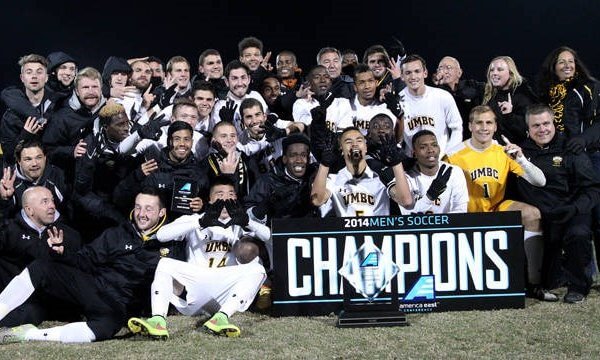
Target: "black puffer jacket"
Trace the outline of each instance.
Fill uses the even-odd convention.
[[[540,148],[529,138],[520,145],[524,154],[534,165],[541,169],[546,178],[546,186],[537,188],[521,178],[517,179],[519,192],[524,201],[535,206],[544,214],[559,206],[570,204],[576,205],[578,214],[589,213],[598,202],[600,198],[600,179],[586,154],[573,154],[564,150],[565,138],[557,133],[554,138],[546,147]]]
[[[117,227],[109,228],[93,241],[71,256],[64,256],[55,260],[75,266],[81,270],[94,276],[97,288],[111,299],[122,305],[127,309],[131,309],[131,305],[139,303],[141,298],[147,298],[150,285],[153,280],[156,267],[162,256],[183,260],[184,256],[180,242],[173,242],[162,243],[157,240],[144,240],[132,222],[126,222]]]
[[[151,187],[160,191],[167,202],[167,209],[170,209],[174,183],[175,179],[182,179],[195,181],[198,186],[199,194],[202,198],[207,196],[209,185],[208,180],[195,157],[191,154],[187,159],[182,162],[174,162],[169,158],[168,147],[161,150],[158,162],[158,170],[145,177],[139,167],[124,179],[115,189],[113,194],[113,198],[120,208],[127,206],[130,208],[136,194],[145,187]]]
[[[20,211],[15,217],[4,222],[1,227],[0,236],[0,289],[2,289],[32,261],[36,259],[48,259],[61,256],[56,253],[47,244],[48,234],[46,231],[39,232],[28,224],[24,219]],[[63,231],[63,237],[64,255],[73,254],[81,248],[81,239],[79,233],[66,225],[57,217],[53,224],[48,227],[55,227]]]
[[[14,149],[17,143],[24,139],[35,137],[41,137],[45,131],[44,129],[34,136],[23,129],[27,117],[44,118],[47,120],[45,130],[51,121],[58,100],[56,94],[50,91],[45,91],[43,99],[40,105],[35,108],[26,96],[24,87],[8,87],[2,91],[0,96],[7,108],[0,123],[0,143],[2,146],[5,164],[10,165],[15,164],[14,153]]]
[[[308,164],[304,177],[299,179],[292,177],[285,171],[285,166],[281,161],[280,157],[275,165],[269,172],[258,179],[256,183],[252,188],[249,195],[244,200],[244,204],[246,208],[251,208],[258,205],[264,200],[269,198],[274,190],[284,188],[289,196],[280,202],[273,205],[273,214],[267,218],[286,218],[290,217],[294,218],[310,216],[316,208],[312,205],[310,197],[310,188],[311,184],[310,180],[318,167],[318,163]]]
[[[89,109],[83,106],[74,92],[67,104],[55,112],[51,122],[50,120],[42,138],[43,143],[47,146],[48,156],[52,163],[62,168],[65,172],[67,179],[72,179],[74,175],[74,149],[79,140],[83,139],[93,131],[94,121],[97,117],[99,111],[106,101],[103,97],[94,109]]]
[[[6,218],[12,218],[22,206],[21,201],[22,196],[26,189],[35,186],[43,186],[49,189],[53,196],[56,207],[62,213],[66,213],[70,192],[65,183],[64,173],[61,169],[50,164],[46,164],[44,172],[38,179],[34,181],[23,175],[18,166],[16,168],[16,177],[14,185],[15,190],[13,196],[5,201],[0,199],[0,205]]]

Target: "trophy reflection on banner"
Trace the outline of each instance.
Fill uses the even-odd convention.
[[[337,326],[342,327],[387,326],[407,325],[405,313],[399,311],[399,304],[397,286],[397,282],[391,280],[399,273],[399,266],[392,261],[390,257],[386,257],[374,243],[370,236],[366,236],[363,245],[346,261],[338,272],[343,277],[344,303],[344,308],[339,315]],[[391,283],[391,297],[377,298],[381,293]]]

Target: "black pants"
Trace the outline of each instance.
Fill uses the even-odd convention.
[[[56,299],[73,305],[75,309],[80,309],[81,313],[86,319],[87,324],[94,333],[98,341],[112,338],[122,327],[126,319],[125,307],[112,298],[105,292],[100,292],[93,276],[78,269],[61,263],[45,260],[35,260],[28,267],[32,283],[37,293],[40,292],[40,296],[50,296]]]
[[[545,244],[544,259],[544,284],[549,288],[554,288],[562,282],[561,280],[566,280],[568,289],[574,291],[587,295],[589,293],[593,280],[589,265],[592,259],[592,243],[591,245],[592,231],[591,227],[592,219],[591,214],[575,215],[567,224],[558,224],[554,223],[548,224],[547,229],[545,232],[548,236]]]
[[[12,327],[24,324],[29,324],[38,325],[45,321],[51,321],[74,322],[82,320],[81,311],[72,304],[65,304],[64,301],[48,296],[44,296],[40,293],[35,293],[30,299],[12,311],[0,321],[0,327]]]

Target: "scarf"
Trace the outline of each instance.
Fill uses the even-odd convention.
[[[564,121],[564,100],[567,94],[568,89],[567,88],[573,79],[574,78],[568,78],[568,79],[561,81],[554,85],[550,87],[548,95],[549,95],[550,102],[549,105],[552,110],[554,114],[554,123],[556,128],[560,133],[564,133],[565,129]]]

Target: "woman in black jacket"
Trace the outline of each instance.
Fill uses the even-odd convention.
[[[525,121],[525,114],[527,106],[537,102],[537,98],[525,79],[520,74],[513,59],[508,56],[500,56],[493,59],[488,67],[487,74],[487,81],[485,85],[484,95],[482,104],[490,106],[494,111],[496,115],[498,127],[495,137],[498,141],[502,143],[501,135],[505,136],[513,143],[519,144],[527,138],[527,127]]]
[[[592,104],[594,84],[596,80],[592,76],[585,65],[574,50],[566,46],[561,46],[549,53],[542,64],[537,83],[539,96],[542,102],[550,106],[554,113],[554,121],[557,131],[564,134],[568,138],[581,133],[592,124],[595,110]]]

